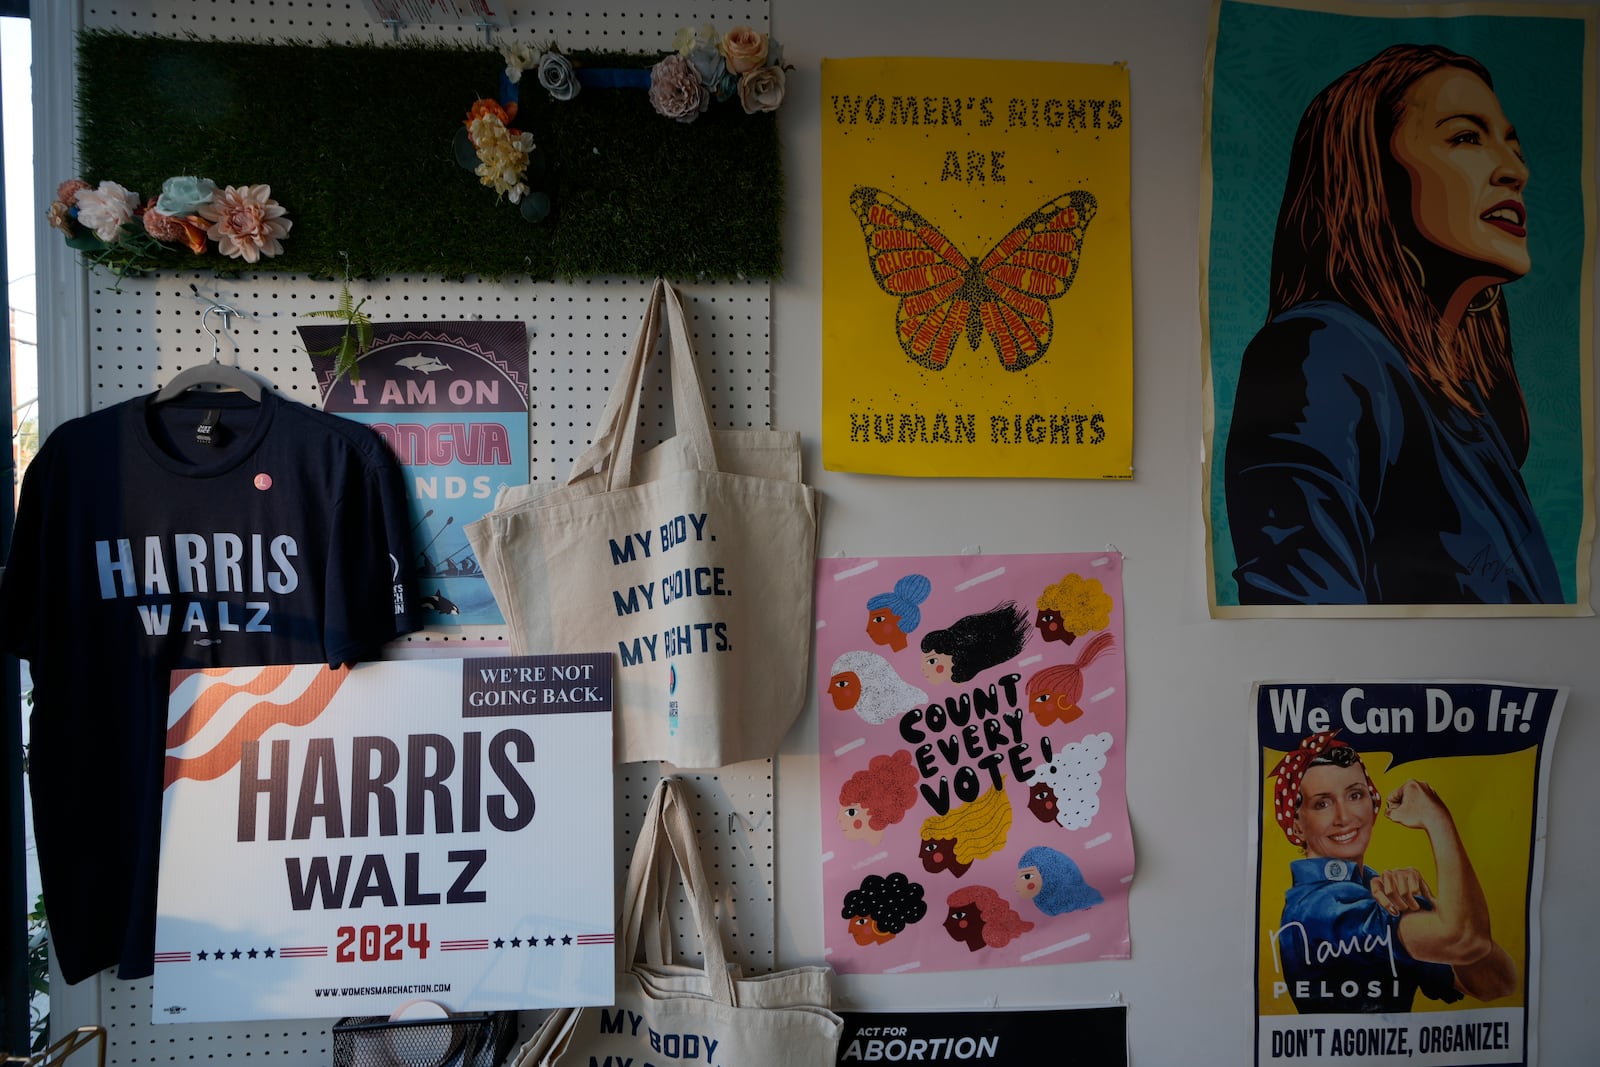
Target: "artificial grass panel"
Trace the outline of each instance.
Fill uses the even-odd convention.
[[[474,98],[497,96],[503,64],[498,51],[443,46],[212,42],[89,30],[79,36],[80,157],[85,181],[113,180],[149,199],[169,176],[196,173],[222,185],[267,184],[294,224],[281,255],[250,265],[209,253],[174,252],[164,266],[333,276],[352,275],[529,276],[546,280],[611,274],[681,278],[777,277],[781,272],[782,172],[774,114],[746,115],[735,101],[713,106],[693,123],[679,123],[656,114],[641,90],[585,90],[569,103],[551,101],[527,71],[515,126],[530,132],[546,157],[545,175],[534,187],[551,194],[552,216],[534,224],[453,160],[452,140]],[[603,65],[651,66],[659,55],[606,56]]]

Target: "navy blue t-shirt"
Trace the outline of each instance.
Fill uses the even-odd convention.
[[[410,571],[408,511],[399,464],[369,429],[265,392],[258,404],[239,394],[189,393],[157,406],[143,396],[68,422],[50,434],[25,475],[10,558],[0,588],[0,620],[6,648],[29,661],[34,682],[29,765],[36,842],[54,953],[69,983],[116,963],[125,979],[151,974],[169,674],[174,668],[325,662],[333,666],[373,658],[385,643],[420,626]],[[206,441],[198,427],[209,420],[217,425]]]

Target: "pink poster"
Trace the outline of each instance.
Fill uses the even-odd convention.
[[[825,943],[829,961],[839,973],[896,973],[1055,964],[1129,957],[1127,893],[1135,868],[1125,793],[1125,669],[1120,555],[1110,553],[820,559],[816,602]]]

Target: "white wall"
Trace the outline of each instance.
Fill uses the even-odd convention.
[[[808,475],[823,499],[822,555],[877,555],[1096,550],[1113,543],[1126,557],[1129,803],[1139,860],[1132,892],[1132,958],[1128,961],[967,973],[844,977],[841,986],[849,1009],[1019,1007],[1097,1003],[1120,997],[1130,1005],[1130,1048],[1135,1064],[1248,1064],[1253,1060],[1254,860],[1246,851],[1254,773],[1249,683],[1261,678],[1490,678],[1572,686],[1550,786],[1538,1039],[1542,1064],[1594,1063],[1593,903],[1600,880],[1600,843],[1589,819],[1591,761],[1600,751],[1600,623],[1595,620],[1218,621],[1207,618],[1200,485],[1202,439],[1198,253],[1203,71],[1210,15],[1206,0],[1119,0],[1100,4],[988,0],[981,4],[936,0],[773,0],[772,27],[795,66],[782,119],[787,183],[786,278],[773,288],[773,425],[806,435]],[[1135,479],[1131,483],[894,479],[823,471],[820,462],[821,346],[820,60],[873,55],[941,56],[1128,64],[1131,77],[1135,378]],[[822,958],[815,705],[791,735],[778,768],[778,957],[783,966]]]

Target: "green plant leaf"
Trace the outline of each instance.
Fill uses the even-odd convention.
[[[307,352],[314,357],[334,357],[334,382],[348,374],[353,381],[359,381],[358,361],[369,352],[374,336],[373,324],[370,318],[360,310],[367,300],[364,296],[360,302],[355,302],[346,282],[342,283],[337,305],[334,309],[322,309],[301,313],[308,317],[340,319],[346,323],[346,328],[338,344]]]

